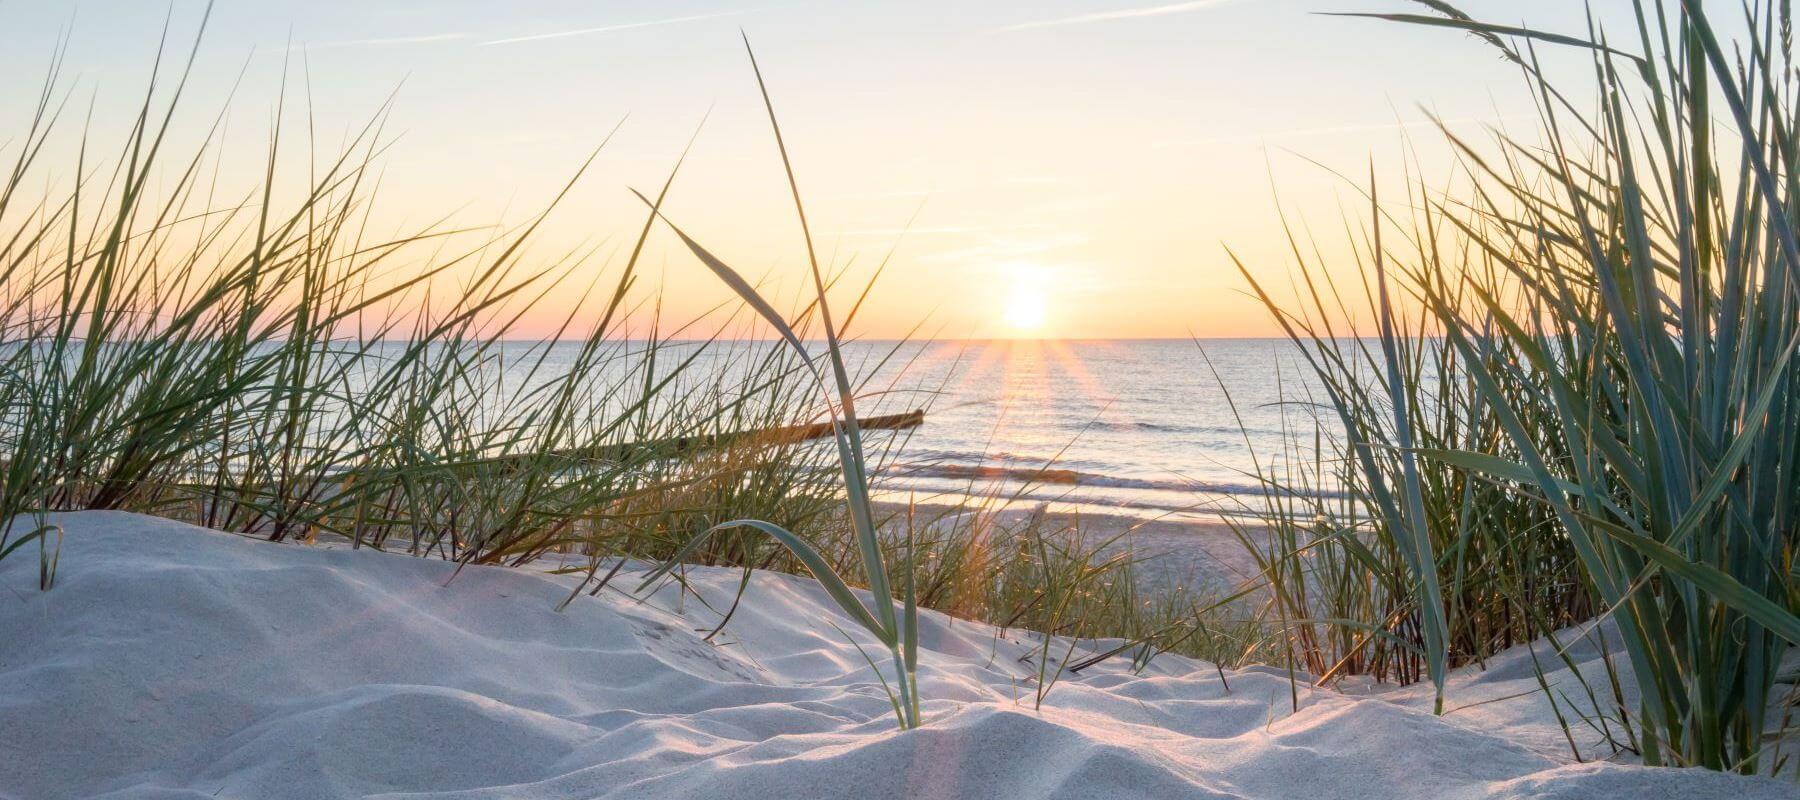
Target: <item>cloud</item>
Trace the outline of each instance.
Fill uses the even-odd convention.
[[[1197,146],[1230,143],[1258,143],[1272,140],[1357,134],[1373,132],[1406,131],[1417,129],[1436,130],[1439,121],[1427,118],[1381,123],[1360,123],[1270,131],[1262,133],[1225,135],[1192,139],[1158,140],[1151,145],[1158,148]],[[1481,126],[1504,123],[1509,120],[1529,119],[1529,115],[1505,115],[1501,116],[1465,116],[1442,119],[1442,123],[1448,127]]]
[[[330,41],[311,43],[300,42],[268,52],[296,52],[301,51],[314,52],[322,50],[363,47],[373,47],[453,41],[466,38],[468,34],[457,32],[399,37]]]
[[[991,232],[994,228],[979,226],[939,226],[935,227],[894,227],[858,228],[822,231],[822,235],[852,237],[884,237],[905,235],[910,236],[948,236],[981,234]]]
[[[479,46],[491,46],[596,34],[694,21],[736,15],[740,11],[729,11],[669,18],[553,32],[514,37],[481,42]]]
[[[1055,233],[1026,236],[987,236],[979,243],[966,247],[923,254],[917,260],[924,262],[958,263],[981,265],[1021,260],[1084,244],[1089,240],[1085,234],[1064,231]]]
[[[1235,0],[1192,0],[1188,2],[1105,11],[1022,23],[1009,26],[1003,30],[1022,30],[1136,18],[1168,15],[1195,11],[1226,4]]]

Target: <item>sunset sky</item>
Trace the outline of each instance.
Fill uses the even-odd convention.
[[[383,221],[397,231],[454,212],[456,220],[518,221],[543,204],[613,126],[625,122],[536,248],[547,258],[585,243],[599,246],[590,269],[616,269],[643,215],[628,187],[653,192],[704,115],[710,114],[667,209],[673,220],[784,301],[802,290],[803,248],[739,30],[747,31],[767,76],[823,253],[863,277],[913,223],[858,327],[865,336],[898,336],[920,323],[938,336],[1172,337],[1269,335],[1275,331],[1224,254],[1226,244],[1278,280],[1290,266],[1278,228],[1276,201],[1335,247],[1353,197],[1308,158],[1355,175],[1375,169],[1399,195],[1404,137],[1412,134],[1428,182],[1449,173],[1418,104],[1471,131],[1485,120],[1530,129],[1530,108],[1517,74],[1483,46],[1455,32],[1317,15],[1313,12],[1416,10],[1388,0],[1056,0],[1049,2],[512,2],[219,0],[200,57],[200,76],[187,102],[188,131],[202,131],[244,68],[224,142],[252,168],[266,144],[285,52],[306,53],[317,137],[335,143],[399,87],[382,187]],[[0,61],[11,80],[0,94],[1,143],[18,133],[60,34],[71,36],[65,75],[81,105],[96,94],[95,129],[120,136],[167,10],[163,3],[86,1],[0,4]],[[714,279],[662,234],[646,262],[670,318],[689,319],[724,299]],[[1560,0],[1486,0],[1462,4],[1477,17],[1580,32],[1582,4]],[[172,38],[184,49],[204,4],[176,0]],[[291,106],[288,124],[306,122]]]

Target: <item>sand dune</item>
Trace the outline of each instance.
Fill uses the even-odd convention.
[[[1141,676],[1109,663],[1063,681],[1039,712],[1030,706],[1030,639],[931,613],[922,616],[924,728],[901,734],[862,655],[828,622],[838,614],[806,580],[774,574],[756,575],[749,601],[715,643],[701,639],[717,614],[667,587],[644,603],[613,592],[555,612],[567,580],[527,571],[469,567],[448,584],[449,563],[370,552],[270,544],[140,516],[89,512],[58,517],[66,532],[58,587],[37,592],[35,559],[13,557],[0,566],[0,797],[337,798],[815,797],[860,800],[890,797],[1514,798],[1541,797],[1793,798],[1792,783],[1611,764],[1574,764],[1537,694],[1491,702],[1440,719],[1422,711],[1417,691],[1364,698],[1301,688],[1295,712],[1287,678],[1266,668],[1228,672],[1229,689],[1208,665],[1167,656]],[[1451,704],[1505,696],[1533,680],[1515,657],[1458,677]],[[705,597],[728,597],[738,573],[695,569],[691,576]]]

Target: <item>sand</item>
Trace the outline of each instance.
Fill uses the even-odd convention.
[[[1137,576],[1148,591],[1163,585],[1184,586],[1202,596],[1227,594],[1240,588],[1245,580],[1256,578],[1260,571],[1230,525],[1217,516],[1201,514],[1136,516],[1123,513],[1102,513],[1068,510],[1067,504],[1048,504],[1042,518],[1047,530],[1079,530],[1085,540],[1096,546],[1104,545],[1106,554],[1125,552],[1133,555]],[[1005,524],[1018,524],[1040,511],[1032,504],[1017,503],[995,513]],[[953,507],[943,503],[923,502],[916,504],[922,516],[953,513]],[[892,502],[877,503],[880,512],[896,515],[904,513],[904,505]],[[1255,521],[1246,520],[1239,523],[1254,536],[1261,529]]]
[[[1527,693],[1438,718],[1422,710],[1417,690],[1356,696],[1301,687],[1295,711],[1287,678],[1268,668],[1228,672],[1229,690],[1208,665],[1168,656],[1140,676],[1108,663],[1057,685],[1041,711],[1030,704],[1028,638],[927,612],[922,617],[924,728],[897,733],[886,699],[860,654],[827,620],[851,627],[807,580],[774,574],[755,575],[747,605],[713,644],[697,634],[717,617],[669,588],[642,602],[613,592],[555,611],[568,580],[527,570],[470,567],[450,582],[451,564],[396,555],[262,542],[131,514],[87,512],[56,517],[66,532],[57,587],[38,593],[35,557],[0,561],[0,795],[9,798],[639,798],[1138,797],[1257,798],[1795,798],[1795,784],[1702,772],[1573,762],[1539,695]],[[1512,657],[1458,676],[1451,703],[1506,696],[1531,675]],[[718,597],[732,589],[739,573],[701,569],[691,575],[702,594]]]

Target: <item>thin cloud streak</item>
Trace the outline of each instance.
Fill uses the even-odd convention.
[[[663,19],[561,31],[507,38],[483,42],[479,46],[491,46],[596,34],[671,24],[737,15],[741,11],[728,11]]]
[[[389,46],[453,41],[466,38],[469,34],[457,32],[401,37],[330,41],[314,43],[298,42],[269,52],[311,52],[334,49]]]
[[[1439,120],[1419,119],[1382,123],[1358,123],[1330,126],[1279,130],[1256,134],[1237,134],[1188,139],[1154,141],[1151,146],[1158,148],[1195,146],[1242,142],[1250,143],[1271,140],[1315,137],[1320,136],[1437,128]],[[1499,116],[1466,116],[1441,119],[1444,126],[1486,125],[1503,124],[1509,120],[1527,119],[1525,115],[1503,115]]]
[[[857,228],[823,231],[821,235],[846,236],[869,236],[932,235],[951,236],[997,234],[1015,231],[1031,231],[1051,229],[1055,227],[1047,223],[1019,223],[1007,225],[945,226],[919,227],[883,227]]]
[[[1022,30],[1147,17],[1184,13],[1228,4],[1235,0],[1191,0],[1193,1],[1154,6],[1123,9],[1021,23],[1010,26],[1002,30]]]

